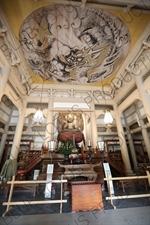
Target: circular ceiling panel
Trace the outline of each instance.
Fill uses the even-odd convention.
[[[76,84],[86,84],[99,82],[107,78],[117,70],[127,55],[130,45],[130,34],[126,26],[121,19],[106,11],[94,8],[81,8],[76,6],[66,5],[52,5],[38,9],[31,13],[24,21],[20,29],[19,36],[24,55],[31,69],[38,75],[45,79],[56,82],[62,82]]]

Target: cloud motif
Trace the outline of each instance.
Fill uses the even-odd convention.
[[[20,29],[19,36],[24,55],[31,69],[38,75],[45,79],[56,82],[62,82],[74,84],[87,84],[99,82],[111,76],[119,67],[127,55],[130,45],[130,34],[128,29],[121,19],[106,11],[99,9],[86,7],[82,8],[76,6],[66,5],[50,5],[34,11],[24,20]]]

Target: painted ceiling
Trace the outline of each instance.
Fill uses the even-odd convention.
[[[43,78],[48,80],[52,80],[56,82],[70,82],[74,84],[82,84],[98,82],[110,76],[118,67],[127,54],[130,46],[130,34],[125,24],[118,18],[114,15],[103,10],[91,8],[84,8],[68,5],[53,5],[51,6],[43,7],[33,12],[24,20],[20,30],[19,39],[26,59],[31,69],[37,74]]]
[[[113,78],[124,61],[129,54],[131,50],[150,18],[150,14],[145,14],[137,15],[132,13],[128,14],[120,11],[103,9],[91,7],[84,7],[68,4],[50,4],[47,2],[38,2],[31,0],[25,2],[20,0],[2,0],[2,2],[16,38],[19,40],[22,51],[28,66],[29,71],[32,78],[35,83],[40,83],[43,77],[47,82],[79,84],[85,85],[87,84],[98,85],[107,80],[107,82]]]

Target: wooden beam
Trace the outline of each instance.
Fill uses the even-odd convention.
[[[42,201],[26,201],[12,202],[3,202],[3,205],[23,205],[38,204],[42,204],[57,203],[62,203],[60,202],[65,203],[68,201],[66,200],[44,200]]]
[[[106,200],[117,199],[121,199],[119,200],[123,199],[134,198],[146,197],[150,197],[150,193],[148,194],[144,194],[130,195],[126,195],[116,196],[106,197]]]
[[[64,183],[67,182],[67,179],[63,180],[34,180],[30,181],[32,180],[20,181],[14,181],[13,184],[34,184],[49,183],[62,183],[60,182]],[[12,181],[8,181],[7,184],[12,184]]]
[[[12,181],[8,181],[7,184],[11,184],[9,195],[8,202],[3,202],[2,206],[3,205],[7,205],[6,211],[3,213],[2,217],[3,217],[12,209],[12,205],[21,205],[38,204],[43,204],[56,203],[60,203],[60,214],[62,211],[62,203],[66,203],[68,201],[66,200],[62,200],[62,183],[67,182],[67,180],[62,180],[63,177],[61,175],[61,180],[40,180],[24,181],[15,181],[15,176],[13,176],[12,179]],[[27,184],[31,185],[34,184],[38,184],[40,183],[61,183],[61,199],[57,200],[50,200],[34,201],[23,201],[15,202],[11,202],[12,198],[13,191],[15,184]]]

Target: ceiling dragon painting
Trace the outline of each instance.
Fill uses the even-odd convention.
[[[34,11],[24,20],[20,29],[19,36],[24,55],[30,68],[34,71],[34,73],[47,80],[58,82],[64,82],[74,84],[87,84],[99,82],[111,76],[119,67],[128,53],[130,45],[130,34],[128,29],[122,20],[111,13],[101,9],[91,8],[86,7],[82,8],[77,6],[65,5],[50,5],[38,9]]]

